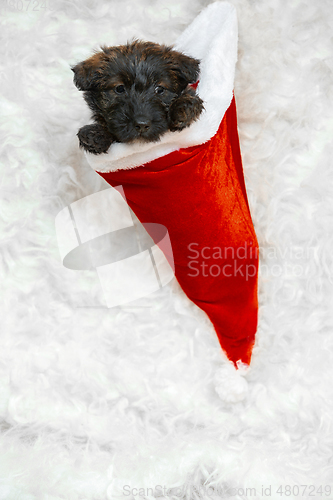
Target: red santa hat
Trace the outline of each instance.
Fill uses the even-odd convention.
[[[244,181],[237,128],[236,109],[233,91],[235,66],[237,58],[237,21],[235,8],[226,2],[216,2],[205,8],[179,38],[174,48],[201,60],[201,72],[197,91],[204,102],[205,110],[197,121],[183,131],[166,133],[157,144],[112,144],[108,153],[96,156],[86,153],[87,160],[93,169],[113,187],[122,186],[127,202],[142,223],[161,224],[167,228],[171,242],[176,278],[187,296],[207,314],[215,328],[222,349],[235,366],[250,363],[257,325],[257,311],[258,245],[250,213]],[[158,238],[152,232],[151,236],[158,245]]]

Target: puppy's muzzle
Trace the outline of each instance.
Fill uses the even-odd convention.
[[[134,125],[137,132],[141,134],[141,133],[145,133],[148,132],[151,126],[151,122],[148,118],[142,117],[138,117],[137,119],[136,117],[135,123]]]

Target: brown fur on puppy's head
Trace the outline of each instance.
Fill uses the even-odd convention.
[[[75,85],[84,92],[84,97],[93,113],[93,117],[100,130],[110,135],[110,141],[127,142],[138,140],[149,142],[159,140],[160,136],[167,131],[181,130],[197,119],[203,109],[203,103],[189,84],[197,81],[199,73],[199,61],[174,50],[169,47],[149,42],[135,41],[124,46],[112,47],[102,47],[102,51],[73,67]],[[86,137],[81,137],[79,132],[80,143],[85,147]],[[91,136],[89,142],[94,142]]]

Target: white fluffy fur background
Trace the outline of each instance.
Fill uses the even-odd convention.
[[[207,498],[331,498],[327,485],[333,486],[333,323],[332,318],[333,136],[333,3],[329,0],[230,0],[238,12],[239,50],[235,85],[241,146],[250,205],[261,249],[260,320],[245,400],[232,405],[222,402],[215,390],[214,375],[224,361],[216,336],[205,317],[185,298],[175,282],[134,307],[105,308],[95,273],[65,270],[59,259],[54,222],[57,213],[72,202],[107,187],[87,164],[76,138],[77,129],[88,122],[89,112],[79,91],[73,86],[70,66],[89,56],[101,44],[119,44],[136,37],[170,44],[207,4],[207,0],[54,0],[44,8],[42,1],[8,0],[1,9],[1,299],[0,396],[1,433],[0,450],[0,500],[104,500],[164,496],[165,500]]]

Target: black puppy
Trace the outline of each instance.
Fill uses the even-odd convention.
[[[168,130],[173,131],[182,130],[198,118],[203,109],[203,102],[196,94],[195,90],[190,84],[197,81],[199,74],[199,61],[174,50],[170,47],[149,42],[135,41],[124,46],[108,47],[101,47],[102,51],[73,67],[75,85],[84,92],[84,98],[93,113],[94,124],[83,126],[78,133],[80,146],[91,153],[97,154],[105,153],[113,142],[128,143],[134,141],[155,142]]]

